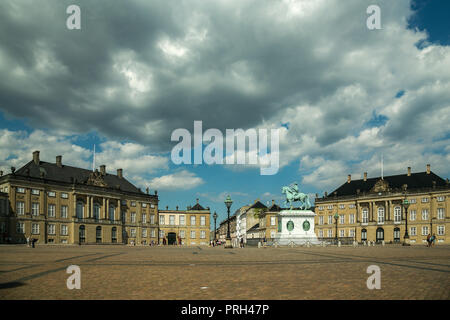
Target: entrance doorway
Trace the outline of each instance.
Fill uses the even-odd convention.
[[[79,242],[81,243],[85,243],[85,226],[83,225],[82,224],[79,228]]]
[[[173,232],[169,232],[168,235],[168,245],[176,245],[176,239],[177,241],[176,235],[177,234]]]

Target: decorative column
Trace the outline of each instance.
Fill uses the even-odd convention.
[[[106,210],[105,219],[109,220],[109,210],[110,204],[110,200],[109,197],[106,201],[106,205],[105,212]]]
[[[93,218],[94,214],[93,216],[94,204],[93,198],[91,195],[90,200],[90,208],[89,212],[90,214],[90,218]]]
[[[86,218],[90,218],[91,217],[90,210],[90,202],[91,204],[90,196],[87,196],[86,201]]]
[[[360,216],[359,218],[360,212],[360,206],[358,202],[359,201],[355,201],[356,209],[356,223],[359,223],[360,221]]]
[[[385,211],[385,221],[389,221],[390,219],[390,206],[388,206],[388,201],[386,200],[384,201]]]
[[[121,202],[120,204],[120,199],[117,200],[117,205],[115,214],[115,218],[113,219],[117,220],[115,221],[120,220],[121,216],[120,218],[120,208]]]
[[[102,198],[102,205],[103,209],[102,207],[103,215],[102,213],[100,219],[106,219],[106,211],[107,211],[105,198]]]
[[[76,213],[77,201],[77,197],[75,193],[73,193],[73,213],[72,217],[76,217],[77,216]]]

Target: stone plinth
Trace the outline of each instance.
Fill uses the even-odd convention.
[[[275,242],[280,245],[297,245],[316,244],[320,244],[314,230],[314,218],[316,214],[310,210],[282,210],[278,215],[278,232],[276,236]]]

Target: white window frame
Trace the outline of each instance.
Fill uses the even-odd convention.
[[[31,226],[31,234],[37,235],[40,234],[40,228],[39,223],[32,223]]]
[[[159,220],[159,224],[161,225],[165,225],[165,216],[164,215],[160,215]]]
[[[195,215],[191,215],[190,218],[190,224],[191,226],[195,226],[196,224],[196,217]]]
[[[270,225],[272,226],[276,226],[276,218],[275,216],[271,216],[270,219]],[[323,216],[322,217],[323,219]],[[323,223],[323,220],[322,221]]]
[[[131,228],[130,231],[130,237],[132,238],[136,238],[136,229],[135,228]]]
[[[23,201],[16,201],[16,211],[17,215],[24,215],[25,213],[25,202]]]
[[[147,223],[147,215],[148,214],[144,213],[142,215],[142,223]]]
[[[66,199],[68,199],[68,193],[66,193],[62,192],[61,194],[61,198]]]
[[[413,204],[417,203],[416,199],[414,197],[413,199],[409,199],[408,202],[411,204]]]
[[[136,223],[136,212],[131,212],[130,215],[130,222],[132,223]]]
[[[443,208],[437,208],[437,219],[441,220],[444,219],[445,219],[445,209]]]
[[[437,202],[441,202],[445,201],[445,196],[438,196],[437,198]]]
[[[150,214],[150,224],[154,224],[155,222],[155,215],[154,214]]]
[[[333,217],[334,216],[330,215],[328,217],[328,224],[331,224],[329,225],[333,224]]]
[[[16,233],[21,234],[25,234],[25,223],[21,222],[18,222],[16,225]]]
[[[421,200],[422,203],[428,203],[429,202],[429,198],[427,197],[423,197]]]
[[[38,189],[31,189],[31,194],[34,195],[40,195],[40,190]]]
[[[38,216],[39,214],[39,210],[40,210],[39,206],[39,202],[32,202],[32,207],[31,214],[34,216]]]
[[[180,215],[179,218],[179,224],[182,225],[186,225],[186,221],[185,217],[187,216],[184,215]]]
[[[349,224],[354,224],[355,222],[355,215],[354,214],[350,214],[349,217]]]
[[[383,206],[379,206],[381,207],[378,207],[377,212],[377,224],[384,224],[385,220],[385,208]]]
[[[48,204],[48,217],[52,217],[52,218],[56,217],[56,205],[54,204]]]
[[[428,221],[429,219],[429,210],[427,209],[422,209],[422,220],[424,221]]]
[[[190,238],[193,239],[197,238],[196,237],[196,231],[195,230],[191,230],[190,234]]]
[[[362,220],[362,224],[368,224],[369,220],[369,212],[368,208],[362,208],[361,215],[362,217],[361,222]]]
[[[54,224],[48,224],[48,234],[51,235],[56,235],[56,225]]]
[[[428,227],[429,226],[422,226],[422,236],[427,236],[429,234]]]
[[[339,207],[341,209],[345,209],[345,204],[340,204]]]
[[[437,228],[437,235],[441,236],[445,235],[445,226],[443,225],[438,225]]]
[[[60,217],[63,218],[68,218],[68,206],[66,205],[61,205],[60,210]]]
[[[48,197],[56,197],[56,192],[52,191],[48,191]]]
[[[396,206],[395,208],[394,206],[394,223],[398,223],[397,224],[401,223],[402,219],[401,218],[401,210],[402,210],[400,206]]]
[[[202,230],[200,232],[200,237],[201,239],[205,239],[206,237],[206,231]]]
[[[180,230],[179,235],[181,239],[185,239],[185,230]]]
[[[200,216],[200,224],[201,226],[205,226],[206,224],[206,216]]]
[[[345,224],[345,215],[343,214],[342,213],[339,217],[339,224]]]
[[[175,219],[176,221],[175,216],[175,215],[169,215],[169,225],[175,225]]]
[[[61,235],[67,236],[68,234],[68,226],[66,225],[61,225]]]
[[[417,234],[417,228],[415,227],[411,227],[410,230],[410,235],[412,236],[416,236]]]
[[[333,231],[334,230],[330,229],[328,231],[328,236],[329,238],[333,237]]]
[[[339,231],[340,237],[345,237],[345,229],[340,229]]]
[[[323,225],[324,223],[324,216],[319,216],[319,225]],[[274,216],[273,218],[275,218]]]
[[[147,228],[143,228],[142,231],[142,238],[146,238],[147,236]]]
[[[25,188],[21,187],[17,187],[16,190],[17,193],[25,193]]]
[[[417,212],[416,210],[412,210],[409,212],[410,216],[410,221],[415,221],[417,217]]]

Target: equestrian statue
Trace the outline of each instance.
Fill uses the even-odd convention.
[[[286,194],[286,198],[285,205],[289,202],[290,208],[292,211],[293,207],[292,203],[298,201],[300,202],[300,209],[305,210],[309,209],[311,208],[311,204],[309,200],[309,196],[306,194],[299,192],[298,186],[297,183],[294,183],[289,186],[286,186],[282,187],[282,194]]]

